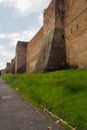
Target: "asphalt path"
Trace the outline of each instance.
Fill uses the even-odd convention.
[[[7,85],[1,78],[0,81],[0,130],[59,130],[58,125],[46,114],[45,114],[40,111],[35,107],[28,102],[22,99],[18,93]]]

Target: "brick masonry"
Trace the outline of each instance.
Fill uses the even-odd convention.
[[[66,49],[67,61],[71,66],[75,65],[79,67],[80,68],[87,68],[87,0],[66,0],[65,5],[65,33],[66,45]]]
[[[16,57],[14,61],[15,67],[12,67],[15,69],[15,73],[29,72],[36,71],[51,71],[55,70],[62,69],[66,68],[66,65],[68,65],[73,68],[74,67],[83,68],[87,68],[87,0],[52,0],[50,4],[47,9],[44,10],[43,17],[43,26],[31,40],[32,41],[26,42],[18,42],[17,46],[16,47]]]
[[[24,73],[26,70],[26,56],[27,46],[27,42],[19,41],[17,42],[16,51],[15,64],[15,73]]]
[[[15,62],[16,58],[14,57],[11,61],[11,63],[10,70],[11,68],[10,72],[13,74],[15,74]]]
[[[35,71],[35,69],[38,57],[42,47],[43,35],[43,27],[42,27],[31,41],[28,43],[27,48],[27,54],[26,58],[27,56],[26,61],[26,71],[28,72]]]

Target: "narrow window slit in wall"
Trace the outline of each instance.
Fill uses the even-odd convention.
[[[72,34],[73,30],[71,27],[71,32]]]
[[[78,23],[77,25],[77,29],[79,29]]]
[[[64,35],[62,35],[62,40],[64,40]]]

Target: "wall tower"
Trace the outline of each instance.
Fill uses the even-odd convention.
[[[43,30],[44,38],[41,51],[37,62],[36,69],[38,71],[49,71],[56,70],[64,68],[64,67],[66,63],[66,58],[65,39],[64,22],[64,16],[65,12],[64,7],[64,0],[52,0],[48,8],[46,10],[45,8],[44,15],[44,23]]]

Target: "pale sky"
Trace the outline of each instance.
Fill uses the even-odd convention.
[[[51,0],[0,0],[0,69],[1,69],[5,68],[6,64],[6,62],[10,62],[13,57],[14,59],[15,53],[15,49],[17,41],[28,41],[32,38],[42,25],[43,23],[43,13],[44,9],[48,6]]]

